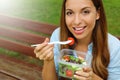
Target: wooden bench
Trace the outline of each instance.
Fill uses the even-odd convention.
[[[33,53],[34,48],[33,48],[29,45],[34,44],[35,44],[43,42],[45,37],[50,37],[51,34],[56,27],[55,25],[45,24],[35,21],[27,20],[19,18],[6,16],[4,15],[0,15],[0,48],[7,50],[16,52],[20,54],[27,55],[25,58],[28,56],[30,56],[27,58],[31,59],[36,58],[34,52]],[[0,54],[0,79],[5,80],[42,80],[41,75],[42,66],[35,64],[29,63],[23,60],[8,56],[3,53],[4,54]],[[0,53],[2,53],[1,51]]]

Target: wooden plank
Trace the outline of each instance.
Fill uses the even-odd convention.
[[[17,79],[8,75],[4,74],[5,73],[0,72],[0,80],[20,80],[18,79]]]
[[[44,37],[39,36],[34,34],[21,31],[9,29],[7,28],[0,27],[0,36],[2,36],[15,39],[18,41],[24,42],[32,44],[40,43],[44,41]]]
[[[34,48],[33,48],[29,46],[27,46],[20,44],[7,40],[1,39],[0,37],[0,46],[1,48],[5,48],[9,50],[15,51],[26,55],[31,56],[36,58],[34,52]]]
[[[0,25],[1,23],[0,32],[0,47],[3,48],[24,54],[36,58],[35,54],[34,53],[34,48],[33,48],[28,45],[21,44],[17,41],[24,42],[26,44],[34,44],[43,42],[45,37],[42,37],[36,34],[34,34],[20,30],[19,31],[18,27],[27,30],[25,29],[29,30],[34,31],[51,35],[51,34],[57,27],[53,25],[44,24],[44,23],[37,22],[30,20],[22,19],[14,17],[4,16],[5,15],[0,15]],[[41,75],[42,66],[37,66],[39,65],[34,66],[28,63],[26,66],[26,62],[24,63],[23,61],[15,59],[16,58],[11,59],[7,57],[7,58],[3,56],[0,55],[0,71],[2,74],[0,75],[5,74],[7,76],[15,78],[19,80],[42,80]],[[4,26],[6,27],[2,27],[2,25]],[[12,40],[7,40],[10,39]],[[12,80],[14,79],[9,79]]]
[[[0,24],[6,24],[10,26],[20,27],[30,30],[44,33],[49,34],[51,34],[52,33],[55,28],[56,30],[56,26],[54,25],[50,25],[43,23],[37,22],[30,20],[23,19],[19,18],[11,17],[3,15],[0,15]]]
[[[24,62],[18,60],[14,58],[14,59],[11,57],[6,56],[2,55],[0,55],[0,65],[1,63],[0,68],[0,72],[8,76],[10,76],[17,79],[22,80],[42,80],[41,77],[41,70],[43,69],[40,69],[40,66],[33,66],[35,65],[30,66],[30,65]]]

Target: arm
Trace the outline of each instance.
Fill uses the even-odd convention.
[[[115,37],[109,34],[108,38],[109,42],[109,46],[110,56],[111,54],[110,58],[110,62],[108,68],[107,67],[109,75],[108,76],[108,80],[120,80],[119,76],[120,78],[120,59],[119,61],[120,57],[120,40],[119,40]]]
[[[54,61],[54,59],[49,61],[44,61],[44,64],[42,74],[43,80],[58,80],[56,73]]]
[[[46,61],[48,60],[44,61],[44,64],[42,74],[43,80],[58,80],[58,75],[57,77],[56,71],[54,59],[51,60],[52,61]],[[59,41],[59,30],[61,29],[57,28],[52,34],[50,41],[50,42],[55,41]],[[56,45],[54,45],[53,53],[54,53],[54,58],[55,58],[55,55],[58,55],[55,53],[58,53],[59,49],[58,51],[59,47]],[[56,60],[57,59],[55,59],[55,60]]]
[[[41,60],[44,60],[44,63],[42,72],[42,76],[43,80],[57,80],[56,69],[55,70],[54,58],[54,54],[53,50],[54,46],[53,44],[48,44],[49,40],[47,37],[44,42],[40,44],[35,48],[34,53],[37,55],[35,56]]]

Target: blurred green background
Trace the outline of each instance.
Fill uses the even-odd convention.
[[[47,23],[54,24],[59,26],[60,15],[61,11],[62,0],[0,0],[0,13],[3,14],[12,16],[16,16],[17,17],[29,19],[41,22]],[[120,36],[120,0],[103,0],[104,5],[105,7],[108,23],[108,27],[109,31],[111,34]]]

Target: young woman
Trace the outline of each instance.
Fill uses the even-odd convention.
[[[36,47],[34,51],[36,55],[40,60],[44,60],[43,73],[42,72],[43,80],[57,80],[59,79],[59,75],[57,74],[58,70],[58,67],[57,56],[59,56],[60,50],[63,49],[68,48],[66,49],[71,49],[79,51],[88,52],[86,53],[92,56],[91,64],[91,68],[84,68],[81,70],[76,71],[76,73],[74,76],[76,79],[81,80],[119,80],[120,74],[120,59],[119,61],[120,55],[120,42],[118,39],[107,32],[107,25],[106,18],[103,6],[102,0],[63,0],[62,10],[61,19],[61,24],[60,28],[56,29],[53,33],[51,37],[50,41],[65,41],[69,38],[67,37],[73,37],[75,40],[75,44],[72,46],[66,45],[62,45],[54,44],[56,45],[48,44],[49,40],[47,37],[43,43],[42,43],[37,47]]]

